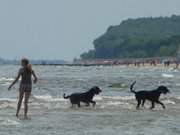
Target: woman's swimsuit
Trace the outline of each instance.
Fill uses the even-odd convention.
[[[22,68],[19,70],[19,74],[21,75],[20,90],[20,91],[27,92],[31,92],[32,88],[32,74],[34,71],[33,70],[31,71],[26,70],[28,69]]]

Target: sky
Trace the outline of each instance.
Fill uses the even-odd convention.
[[[8,59],[18,59],[25,57],[32,59],[61,59],[70,61],[76,57],[78,58],[80,54],[89,50],[89,49],[93,49],[93,40],[105,33],[107,29],[110,25],[117,25],[121,23],[121,21],[129,18],[148,17],[170,16],[173,14],[180,15],[180,0],[0,0],[0,57]]]

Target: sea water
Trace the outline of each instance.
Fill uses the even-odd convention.
[[[17,83],[10,92],[7,89],[9,85],[13,80],[17,74],[19,66],[0,66],[0,135],[162,135],[180,135],[180,71],[168,68],[156,67],[139,67],[141,68],[133,67],[114,66],[104,67],[78,67],[56,66],[35,66],[33,67],[39,79],[38,83],[34,85],[29,105],[29,120],[23,120],[23,106],[18,120],[15,116],[19,85]],[[167,95],[161,95],[161,101],[166,105],[166,110],[163,110],[161,106],[157,104],[154,110],[149,110],[150,104],[147,102],[144,108],[136,111],[136,101],[132,92],[130,94],[129,86],[134,81],[138,81],[134,89],[145,89],[149,90],[157,88],[160,85],[165,85],[170,89],[171,93]],[[93,99],[97,102],[97,107],[86,107],[82,103],[82,108],[71,108],[71,105],[69,101],[62,98],[63,93],[70,94],[76,92],[84,92],[96,85],[104,91]],[[117,87],[108,87],[118,83],[122,84]]]

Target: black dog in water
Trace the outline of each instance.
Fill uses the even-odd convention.
[[[96,103],[97,102],[93,101],[93,97],[96,95],[97,95],[103,91],[98,87],[96,86],[92,88],[88,91],[84,93],[74,93],[68,96],[64,95],[66,94],[63,95],[64,99],[70,99],[72,106],[72,108],[74,104],[75,106],[75,104],[79,106],[77,107],[81,107],[80,102],[82,102],[86,103],[86,106],[89,106],[91,102],[92,103],[94,107],[96,104]]]
[[[160,104],[163,108],[164,109],[165,109],[165,105],[161,102],[159,100],[161,94],[166,94],[170,92],[167,87],[163,86],[159,86],[156,90],[148,91],[141,91],[137,92],[133,90],[133,88],[136,82],[135,82],[131,85],[130,89],[132,93],[133,92],[135,95],[136,99],[138,103],[137,105],[137,109],[139,109],[139,108],[142,103],[142,107],[143,107],[146,100],[148,100],[152,102],[152,105],[150,109],[156,108],[155,107],[155,103]]]

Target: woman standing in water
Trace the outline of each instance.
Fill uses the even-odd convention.
[[[24,118],[27,119],[28,105],[29,98],[31,94],[32,86],[32,75],[34,78],[34,83],[38,82],[37,81],[37,78],[35,73],[32,69],[32,67],[30,63],[29,65],[29,60],[24,58],[24,59],[21,60],[21,64],[22,66],[19,70],[18,74],[16,78],[13,82],[9,87],[8,89],[9,91],[12,87],[19,79],[21,76],[21,79],[19,91],[19,98],[17,108],[16,117],[18,117],[21,106],[23,99],[24,97]]]

